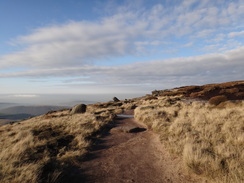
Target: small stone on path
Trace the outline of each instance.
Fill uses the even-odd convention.
[[[129,126],[121,126],[113,128],[109,131],[112,133],[116,133],[120,132],[129,133],[136,133],[144,131],[146,131],[146,128],[142,128],[137,126],[127,125]]]

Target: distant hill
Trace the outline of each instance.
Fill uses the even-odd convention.
[[[0,112],[0,126],[6,124],[13,122],[24,120],[35,116],[28,114],[1,114]]]
[[[27,118],[32,117],[32,115],[28,114],[0,114],[0,119],[14,119],[12,120]]]
[[[21,104],[14,103],[10,103],[0,102],[0,110],[11,107],[16,106]]]
[[[61,105],[70,106],[71,107],[77,104],[86,104],[86,105],[90,104],[94,104],[100,102],[98,101],[72,101],[68,102],[59,104]]]
[[[13,106],[15,107],[11,107],[0,110],[0,113],[5,114],[25,114],[35,116],[44,114],[50,111],[53,111],[60,110],[68,108],[69,107],[63,106]]]

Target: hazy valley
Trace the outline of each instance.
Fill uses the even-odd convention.
[[[50,111],[54,111],[64,109],[69,107],[66,106],[12,106],[14,107],[2,108],[0,111],[0,125],[2,122],[2,124],[10,122],[13,122],[25,119],[36,116],[44,114]],[[4,106],[15,105],[17,104],[4,104]]]

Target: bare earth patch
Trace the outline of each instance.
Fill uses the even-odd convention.
[[[150,130],[146,130],[144,125],[138,123],[132,118],[117,117],[115,123],[115,127],[111,129],[109,133],[100,139],[88,156],[85,162],[82,162],[81,166],[86,177],[86,182],[99,183],[118,183],[126,182],[149,183],[168,183],[207,182],[202,179],[187,175],[183,170],[179,158],[171,156],[164,148],[160,142],[159,137]],[[138,132],[132,133],[123,130],[119,131],[114,129],[126,129],[130,126],[137,127],[141,129],[145,129]]]

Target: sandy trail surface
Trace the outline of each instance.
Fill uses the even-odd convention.
[[[179,158],[173,157],[166,151],[160,142],[159,138],[152,131],[144,129],[146,127],[136,122],[133,117],[117,117],[114,128],[111,129],[109,133],[102,137],[100,139],[86,159],[82,164],[82,169],[86,179],[82,182],[103,183],[127,183],[131,182],[142,183],[168,183],[205,182],[198,178],[191,176],[185,174],[181,167],[181,163]],[[130,133],[125,131],[134,126],[139,127],[138,131]]]

